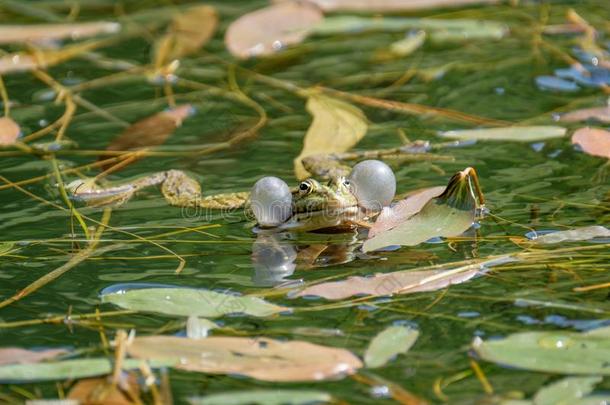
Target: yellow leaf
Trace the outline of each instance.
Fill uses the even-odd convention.
[[[313,116],[313,120],[305,136],[303,148],[300,154],[294,161],[294,168],[297,179],[301,180],[307,178],[310,174],[303,166],[302,159],[311,155],[345,152],[357,144],[365,136],[368,126],[366,117],[360,109],[348,103],[326,96],[318,94],[309,95],[306,107],[309,113]]]

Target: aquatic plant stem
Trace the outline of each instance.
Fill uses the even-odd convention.
[[[78,211],[74,207],[65,189],[65,186],[58,167],[57,160],[53,157],[51,161],[56,180],[58,184],[58,188],[61,196],[72,215],[76,218],[80,225],[87,239],[90,239],[88,228],[84,220]]]

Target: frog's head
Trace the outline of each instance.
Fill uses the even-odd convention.
[[[308,179],[300,183],[292,192],[293,201],[292,218],[288,221],[298,228],[316,229],[334,227],[338,226],[342,224],[358,213],[358,202],[351,190],[350,182],[344,177],[338,177],[332,179],[325,184],[319,182],[313,179]]]

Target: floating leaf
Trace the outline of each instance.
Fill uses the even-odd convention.
[[[0,348],[0,365],[19,363],[35,363],[46,360],[68,353],[68,351],[63,349],[51,349],[36,351],[13,347],[7,348]]]
[[[533,240],[537,243],[542,244],[552,244],[564,242],[583,241],[589,240],[600,237],[610,237],[610,229],[602,226],[588,226],[565,231],[560,231],[548,233],[537,237]]]
[[[405,18],[401,17],[378,17],[342,16],[331,16],[326,18],[314,27],[313,32],[320,35],[330,35],[359,33],[371,31],[399,32],[416,29],[425,31],[433,41],[458,41],[478,39],[499,39],[505,36],[508,31],[504,24],[492,21],[460,19]]]
[[[177,14],[172,20],[167,33],[158,40],[155,47],[155,57],[154,55],[155,66],[159,67],[175,59],[179,59],[185,56],[195,53],[200,49],[211,39],[215,32],[218,24],[218,14],[213,6],[203,5],[190,8],[181,13]]]
[[[340,377],[352,374],[363,365],[361,361],[350,352],[344,349],[328,347],[301,341],[279,341],[266,338],[214,337],[199,340],[168,336],[137,337],[127,348],[129,355],[141,359],[155,359],[163,361],[173,361],[173,367],[184,370],[216,374],[239,374],[266,381],[314,381]]]
[[[366,351],[364,357],[365,365],[369,368],[376,368],[384,365],[398,354],[405,353],[410,349],[417,339],[419,335],[419,331],[410,327],[400,326],[392,326],[387,328],[374,337]]]
[[[358,108],[345,102],[319,94],[311,94],[308,99],[306,107],[309,113],[313,116],[313,120],[305,135],[303,148],[299,156],[294,159],[294,168],[297,179],[301,180],[311,176],[302,163],[302,159],[312,155],[345,152],[357,144],[365,135],[368,127],[367,120],[363,112]]]
[[[369,230],[368,237],[371,238],[380,233],[393,228],[405,221],[412,216],[416,214],[433,198],[440,196],[445,190],[446,186],[438,186],[421,190],[394,204],[390,207],[384,207],[372,226]]]
[[[76,379],[108,374],[112,372],[113,368],[113,364],[109,359],[103,358],[91,358],[89,359],[80,359],[24,364],[18,364],[4,365],[0,366],[0,381],[21,382]],[[129,359],[124,361],[122,365],[123,369],[137,369],[142,361]],[[166,362],[154,361],[153,367],[169,366],[172,363]]]
[[[389,273],[378,273],[370,277],[350,277],[343,281],[325,282],[307,287],[292,295],[293,297],[317,296],[332,300],[342,299],[357,295],[383,296],[395,294],[403,294],[432,291],[444,288],[450,285],[464,282],[475,276],[483,267],[487,263],[483,262],[476,264],[464,266],[449,270],[430,270],[420,271],[408,270]]]
[[[8,146],[14,144],[17,140],[21,134],[21,130],[18,124],[12,119],[8,117],[0,117],[0,146]]]
[[[566,133],[566,128],[555,126],[514,126],[512,127],[475,129],[445,131],[438,134],[445,138],[463,140],[484,140],[503,141],[530,142],[563,137]]]
[[[119,23],[113,22],[88,22],[84,23],[77,23],[29,25],[0,25],[0,44],[45,42],[67,38],[74,40],[81,39],[101,34],[110,34],[117,33],[121,27]]]
[[[578,129],[572,136],[572,144],[577,144],[587,154],[594,156],[604,157],[610,159],[610,131],[594,128],[587,128]]]
[[[483,4],[497,4],[500,0],[377,0],[373,1],[367,0],[309,0],[318,6],[325,12],[346,11],[390,12],[409,11],[427,9],[450,7],[460,7]]]
[[[610,396],[606,395],[604,398],[596,396],[592,397],[589,396],[595,385],[602,381],[602,377],[596,376],[591,377],[568,377],[541,388],[536,394],[533,399],[533,405],[585,405],[602,404],[610,401]]]
[[[253,404],[268,405],[307,405],[317,403],[324,403],[331,402],[332,398],[329,394],[321,391],[307,390],[298,390],[275,389],[271,390],[263,390],[233,391],[225,393],[213,394],[203,397],[195,397],[189,398],[190,405],[249,405]]]
[[[566,374],[591,374],[610,375],[610,328],[607,327],[583,333],[559,331],[551,332],[528,332],[512,334],[502,339],[484,341],[477,337],[473,343],[473,349],[482,359],[507,366],[536,371]]]
[[[604,123],[610,123],[610,105],[605,107],[599,107],[583,109],[577,110],[562,114],[559,120],[563,122],[577,122],[591,120],[595,120]]]
[[[231,23],[226,32],[225,41],[228,50],[235,56],[239,58],[247,58],[272,54],[290,45],[302,42],[307,36],[315,25],[323,19],[321,11],[315,6],[307,2],[287,2],[269,6],[244,15]]]
[[[475,219],[475,212],[478,204],[471,187],[469,171],[473,169],[467,169],[453,176],[443,194],[427,202],[418,213],[407,217],[407,212],[399,213],[399,217],[404,218],[400,223],[386,230],[387,226],[394,225],[392,220],[388,221],[387,218],[392,216],[386,213],[382,219],[381,231],[377,230],[363,245],[363,251],[367,252],[394,245],[411,246],[417,245],[435,237],[452,237],[460,235],[472,226]],[[423,202],[423,198],[414,205],[418,205]]]
[[[102,295],[102,301],[114,304],[126,309],[147,312],[152,312],[176,316],[186,316],[217,317],[229,314],[241,313],[254,316],[263,317],[290,310],[288,308],[275,305],[256,297],[231,295],[203,289],[179,288],[140,288],[142,289],[121,290],[117,292]]]

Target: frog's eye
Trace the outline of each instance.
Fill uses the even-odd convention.
[[[312,187],[310,183],[306,181],[305,181],[301,183],[300,183],[298,187],[300,192],[304,194],[310,192]]]
[[[343,185],[346,187],[350,187],[351,186],[351,182],[347,179],[344,179],[343,181]]]

